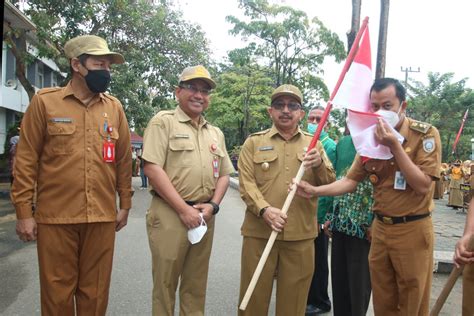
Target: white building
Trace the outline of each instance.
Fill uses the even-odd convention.
[[[24,14],[8,1],[4,1],[4,10],[3,33],[7,32],[12,29],[20,29],[26,31],[26,47],[18,49],[26,50],[35,60],[26,67],[26,77],[36,90],[44,87],[57,86],[64,76],[60,71],[56,64],[51,60],[43,58],[39,58],[35,45],[36,39],[35,35],[36,27]],[[0,70],[1,74],[0,83],[0,154],[4,154],[5,141],[8,130],[18,119],[19,114],[25,112],[30,100],[25,90],[15,75],[16,67],[16,59],[4,40],[2,43],[2,56]]]

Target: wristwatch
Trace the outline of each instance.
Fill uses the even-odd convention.
[[[262,217],[265,212],[266,211],[268,207],[266,207],[262,208],[259,212],[259,217]]]
[[[218,204],[217,204],[212,201],[207,202],[212,205],[213,209],[213,210],[212,214],[215,215],[218,213],[220,208]]]

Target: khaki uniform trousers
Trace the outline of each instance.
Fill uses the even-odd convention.
[[[463,273],[463,290],[462,311],[462,316],[470,316],[474,315],[474,263],[465,266]]]
[[[238,315],[259,316],[268,315],[268,311],[271,297],[275,272],[277,269],[276,308],[276,316],[304,316],[305,312],[308,294],[314,269],[314,239],[310,239],[299,241],[283,241],[277,240],[273,246],[253,293],[249,301],[245,311],[238,310]],[[239,306],[242,300],[268,240],[266,239],[248,237],[244,236],[243,241],[241,259],[241,270],[240,293]]]
[[[430,298],[433,266],[433,250],[434,236],[431,216],[415,221],[391,225],[383,224],[376,218],[373,223],[373,232],[371,246],[369,254],[369,264],[373,294],[373,305],[375,315],[389,316],[394,315],[428,315]]]
[[[209,262],[214,234],[214,218],[207,224],[208,228],[206,233],[199,243],[192,245],[189,241],[187,235],[187,229],[181,221],[178,215],[168,204],[158,197],[153,197],[151,205],[146,217],[148,238],[152,257],[153,291],[152,298],[152,314],[158,316],[174,315],[176,290],[180,280],[179,296],[180,308],[180,315],[200,316],[204,314]]]
[[[115,235],[115,222],[105,222],[103,223],[66,224],[38,224],[37,246],[39,265],[41,296],[41,307],[42,315],[75,315],[74,300],[76,304],[76,315],[105,315],[107,308],[113,258]]]

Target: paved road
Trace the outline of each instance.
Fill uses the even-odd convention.
[[[133,199],[134,205],[127,227],[117,235],[115,256],[109,304],[108,315],[151,315],[151,263],[144,218],[151,196],[145,191],[138,190],[140,178],[133,178],[133,185],[137,191]],[[241,245],[240,226],[243,220],[244,206],[237,191],[230,188],[221,206],[217,221],[211,262],[207,296],[206,315],[216,316],[237,314],[240,268],[240,255]],[[0,315],[39,315],[39,289],[36,248],[34,243],[25,244],[17,240],[14,231],[14,223],[9,215],[1,213],[0,221]],[[445,207],[446,200],[439,200],[434,215],[436,235],[436,250],[451,251],[463,227],[465,216]],[[461,280],[458,281],[441,314],[442,315],[460,315],[461,289]],[[432,292],[432,305],[438,296],[447,279],[447,274],[434,274]],[[274,315],[274,297],[269,315]],[[7,202],[0,200],[0,209]],[[368,315],[374,315],[370,309]]]

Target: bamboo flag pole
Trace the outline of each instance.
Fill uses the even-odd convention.
[[[450,274],[450,275],[437,300],[436,301],[430,313],[430,316],[437,316],[441,310],[444,304],[456,282],[458,278],[461,274],[465,266],[461,266],[460,268],[454,267]],[[468,251],[474,251],[474,235],[471,235],[468,246]]]
[[[357,52],[362,35],[367,28],[368,20],[367,16],[363,21],[360,29],[356,36],[353,46],[352,46],[338,80],[328,102],[317,129],[307,150],[308,151],[315,147],[318,140],[332,108],[332,101],[336,94]],[[240,310],[245,310],[266,262],[278,234],[279,233],[273,230],[264,250],[241,303],[239,307]],[[286,214],[293,199],[296,192],[296,186],[293,186],[288,195],[285,201],[281,211]],[[295,178],[296,183],[300,182],[304,174],[304,168],[302,163]]]

